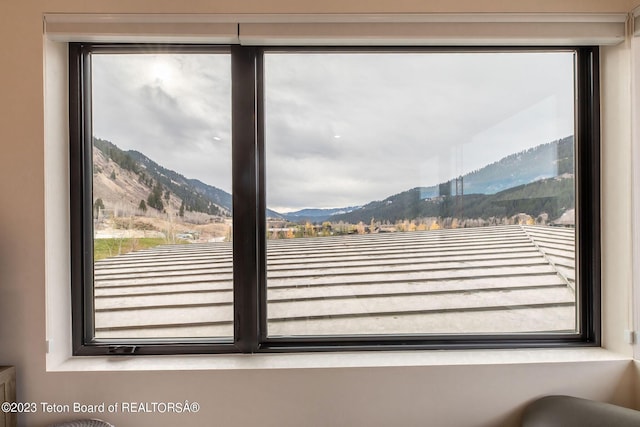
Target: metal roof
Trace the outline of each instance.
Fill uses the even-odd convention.
[[[576,326],[575,267],[575,230],[571,228],[514,225],[506,226],[278,240],[268,240],[268,328],[270,336],[423,333],[486,333],[574,331]],[[95,262],[95,315],[96,337],[106,338],[183,337],[225,337],[233,334],[232,250],[230,242],[160,246]]]

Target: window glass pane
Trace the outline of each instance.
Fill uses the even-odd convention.
[[[576,332],[574,116],[574,51],[506,52],[395,53],[265,53],[265,131],[267,214],[267,311],[269,336],[376,334],[428,334]]]
[[[92,57],[93,203],[95,338],[233,337],[233,315],[231,217],[231,92],[230,55],[225,53],[191,53],[127,54],[93,53]]]

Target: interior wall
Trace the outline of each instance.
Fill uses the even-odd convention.
[[[35,0],[31,2],[35,10],[77,12],[106,12],[119,11],[131,13],[263,13],[419,13],[441,12],[446,13],[502,12],[509,13],[539,12],[570,13],[628,13],[634,5],[634,0],[612,0],[605,2],[598,0],[513,0],[508,2],[501,0],[396,0],[373,0],[365,2],[356,1],[326,0],[322,2],[289,0],[277,0],[266,2],[259,0],[223,0],[215,2],[204,0],[190,0],[180,3],[170,0],[136,0],[132,1],[122,0],[112,0],[107,3],[85,2],[74,0]],[[15,7],[22,10],[22,4]]]
[[[603,232],[602,249],[602,276],[603,280],[602,295],[603,316],[606,320],[603,325],[603,344],[606,348],[621,352],[629,351],[630,347],[624,339],[624,329],[632,329],[632,259],[631,208],[631,113],[631,54],[630,43],[627,41],[619,45],[601,48],[601,127],[602,141],[601,160],[602,176],[601,180],[602,228]],[[619,287],[610,284],[625,284]]]
[[[87,403],[197,401],[202,406],[198,414],[108,414],[103,417],[119,425],[152,426],[177,425],[206,425],[243,426],[257,424],[288,426],[361,425],[516,426],[524,403],[544,394],[563,393],[640,407],[634,393],[634,376],[625,360],[591,362],[370,368],[139,372],[46,372],[45,357],[45,258],[43,242],[45,237],[43,63],[42,13],[49,12],[259,13],[434,12],[628,12],[633,5],[627,0],[512,1],[382,0],[366,2],[339,0],[320,2],[285,0],[264,1],[202,0],[113,0],[109,2],[88,2],[81,0],[32,0],[28,2],[0,1],[0,59],[0,194],[4,198],[0,206],[0,363],[18,367],[18,398],[20,402]],[[630,347],[624,342],[622,331],[629,326],[630,275],[630,209],[626,196],[630,194],[630,148],[628,80],[628,50],[625,45],[604,49],[603,118],[603,232],[604,341],[608,349],[630,355]],[[20,426],[38,427],[70,415],[45,413],[39,405],[39,412],[19,417]]]
[[[128,413],[107,414],[101,417],[119,426],[149,427],[156,426],[249,426],[254,425],[277,426],[426,426],[518,426],[523,407],[534,398],[548,394],[567,394],[628,405],[631,392],[627,361],[606,363],[550,364],[543,367],[525,364],[501,366],[456,366],[397,368],[312,369],[237,371],[114,373],[40,373],[34,388],[22,389],[21,401],[44,401],[61,403],[134,402],[198,402],[202,407],[197,414],[168,414]],[[41,414],[21,418],[22,425],[38,427],[57,419],[66,419],[68,414]]]
[[[635,398],[633,404],[636,409],[640,409],[640,362],[636,359],[633,364],[632,368],[634,376],[633,395]]]
[[[631,73],[632,115],[632,148],[631,152],[632,160],[632,182],[636,183],[640,182],[640,168],[636,165],[640,165],[640,73],[636,71]],[[640,296],[640,261],[638,258],[638,251],[640,251],[640,228],[636,227],[633,232],[633,263],[632,270],[633,278],[632,297],[636,302]],[[640,36],[635,28],[634,35],[630,40],[631,50],[631,70],[637,70],[640,65]],[[632,185],[632,217],[637,218],[640,213],[640,187]],[[636,331],[640,330],[640,304],[635,304],[632,311],[634,319],[633,328]],[[634,355],[635,359],[640,359],[640,335],[636,332],[635,336]]]

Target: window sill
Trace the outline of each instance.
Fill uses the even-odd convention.
[[[539,349],[493,350],[380,352],[328,353],[230,355],[163,356],[71,357],[55,363],[50,356],[47,361],[47,372],[96,371],[112,371],[231,370],[305,369],[334,368],[408,367],[496,365],[597,362],[614,362],[631,361],[631,357],[599,348],[573,348],[571,349]]]

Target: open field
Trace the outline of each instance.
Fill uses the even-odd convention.
[[[130,252],[152,248],[166,243],[166,239],[162,238],[110,238],[106,239],[94,239],[94,261],[98,261],[107,258],[126,254]]]

